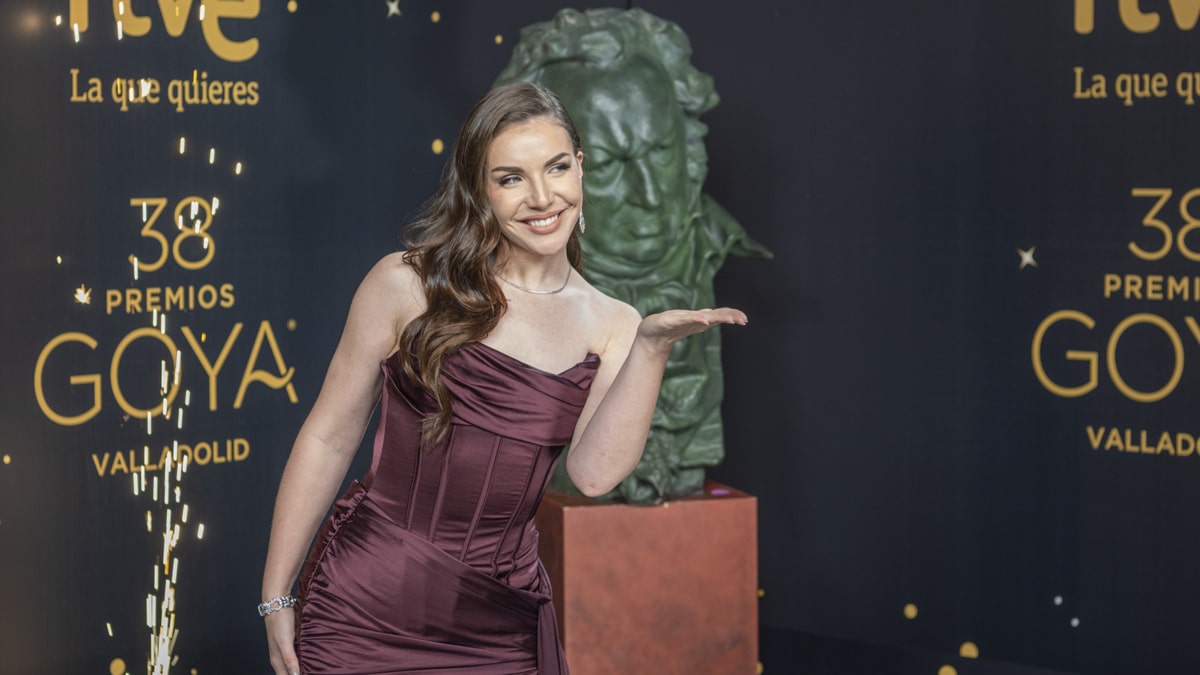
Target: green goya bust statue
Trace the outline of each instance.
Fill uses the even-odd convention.
[[[714,307],[713,278],[728,254],[770,257],[721,206],[701,191],[708,164],[703,138],[708,128],[697,118],[719,102],[711,78],[690,65],[691,48],[686,35],[677,25],[640,10],[601,9],[584,12],[564,8],[552,20],[526,27],[509,63],[495,84],[524,80],[543,84],[559,95],[579,129],[584,151],[585,216],[589,226],[583,240],[587,278],[598,288],[635,306],[643,315],[671,308]],[[719,333],[712,330],[677,343],[669,359],[643,459],[632,475],[618,487],[619,495],[632,503],[649,503],[702,491],[705,468],[719,463],[725,454],[720,408],[723,393]],[[570,483],[560,473],[554,485],[567,489]]]

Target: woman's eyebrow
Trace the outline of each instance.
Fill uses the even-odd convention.
[[[491,168],[490,172],[520,173],[523,171],[520,167],[500,166]],[[545,162],[544,166],[548,167],[560,161],[565,158],[570,156],[570,153],[562,152]]]

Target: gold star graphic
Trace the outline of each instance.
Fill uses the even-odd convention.
[[[390,19],[393,16],[401,16],[401,11],[399,5],[400,0],[386,0],[386,2],[388,9],[386,17]]]
[[[1033,256],[1036,249],[1036,246],[1031,246],[1028,250],[1016,249],[1021,258],[1020,266],[1019,269],[1024,269],[1028,266],[1037,267],[1037,263]]]
[[[90,304],[91,298],[91,289],[87,289],[82,283],[79,288],[75,289],[74,298],[75,301],[80,304]]]

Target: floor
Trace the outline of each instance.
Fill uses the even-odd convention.
[[[760,659],[763,675],[1071,675],[1063,672],[986,660],[965,658],[951,654],[919,651],[763,627],[760,630]]]

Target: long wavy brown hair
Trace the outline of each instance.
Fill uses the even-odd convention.
[[[403,329],[398,346],[405,375],[431,393],[437,401],[437,413],[423,420],[423,442],[436,443],[446,434],[452,418],[450,393],[441,380],[442,361],[466,343],[481,341],[492,331],[508,306],[494,273],[504,239],[486,193],[487,156],[493,139],[508,127],[538,118],[549,118],[567,130],[575,153],[581,149],[578,131],[557,96],[547,88],[531,83],[514,83],[493,88],[475,104],[462,125],[438,189],[406,231],[404,260],[413,266],[421,278],[427,304],[426,310]],[[568,261],[578,272],[583,273],[582,249],[575,229],[567,244]]]

